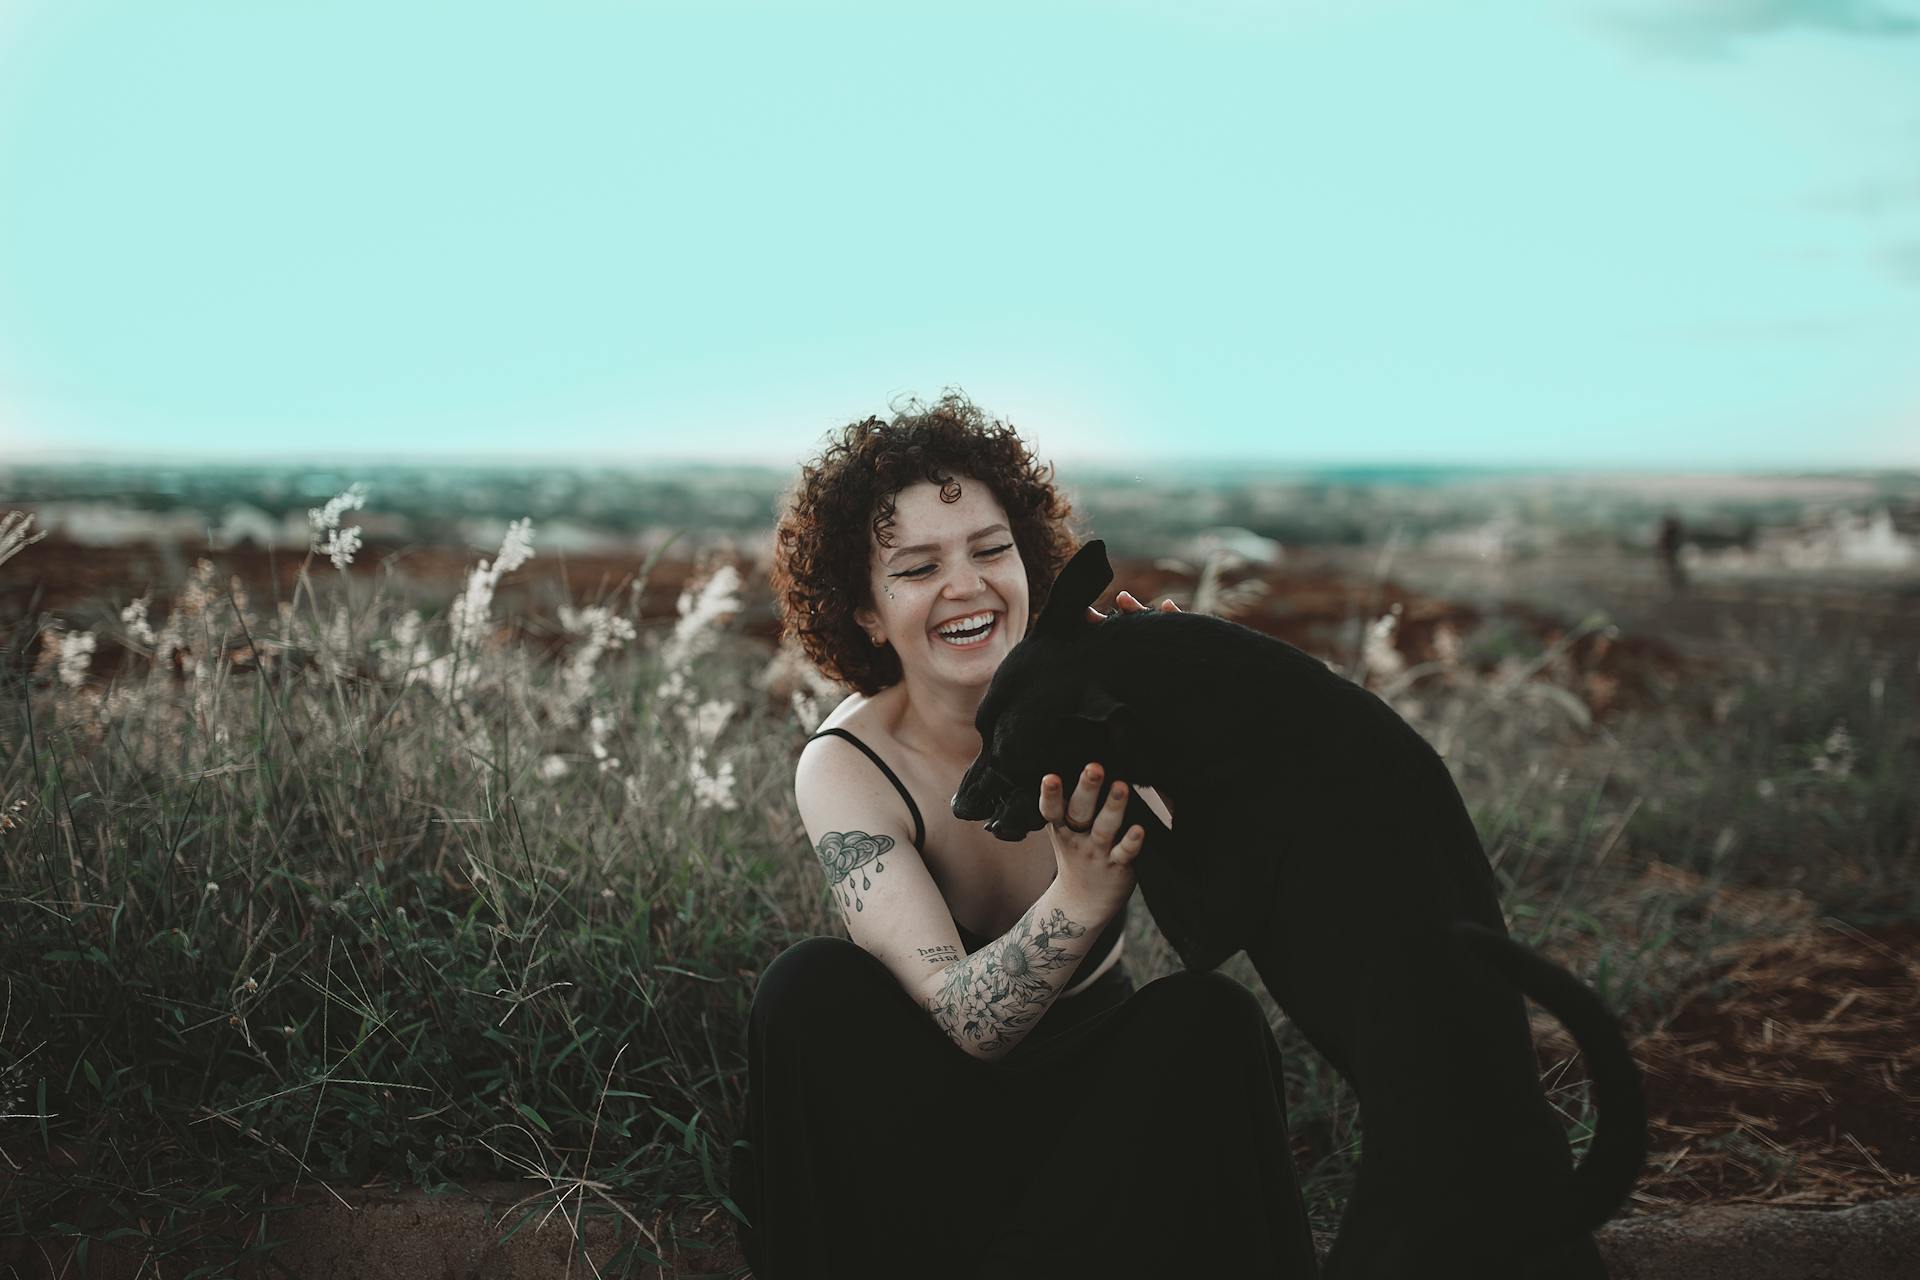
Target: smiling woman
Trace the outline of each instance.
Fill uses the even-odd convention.
[[[1135,989],[1120,954],[1142,829],[1122,830],[1125,781],[1097,808],[1103,769],[1092,760],[1077,779],[1027,778],[1047,825],[1009,842],[953,815],[950,798],[982,745],[975,716],[997,668],[1024,635],[1074,546],[1069,506],[1014,431],[955,395],[849,425],[801,475],[780,522],[772,580],[784,627],[822,670],[855,689],[799,752],[794,796],[848,937],[807,937],[775,957],[760,978],[749,1021],[747,1131],[734,1149],[731,1194],[747,1219],[739,1236],[758,1280],[789,1277],[1217,1274],[1312,1275],[1314,1257],[1288,1147],[1278,1047],[1256,998],[1217,973],[1181,973]]]

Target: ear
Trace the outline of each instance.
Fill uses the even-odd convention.
[[[1080,702],[1074,713],[1077,717],[1103,726],[1122,753],[1132,761],[1141,761],[1145,757],[1140,749],[1143,745],[1138,717],[1130,706],[1116,698],[1101,685],[1090,682],[1084,686]]]
[[[1087,624],[1086,611],[1112,581],[1113,574],[1106,554],[1103,540],[1095,539],[1084,544],[1062,569],[1054,581],[1045,606],[1034,627],[1035,632],[1069,634]]]

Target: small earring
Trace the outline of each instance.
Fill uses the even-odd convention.
[[[886,643],[882,637],[875,635],[870,635],[870,641],[874,647],[880,647]]]

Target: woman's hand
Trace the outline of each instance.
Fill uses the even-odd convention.
[[[1106,804],[1094,812],[1104,770],[1098,763],[1087,764],[1070,800],[1062,801],[1062,779],[1056,774],[1046,774],[1041,786],[1040,813],[1048,822],[1059,876],[1075,896],[1100,912],[1103,920],[1112,918],[1132,893],[1135,876],[1132,864],[1144,845],[1144,829],[1136,824],[1116,842],[1124,816],[1128,786],[1118,779],[1112,784]]]
[[[1148,607],[1140,602],[1129,592],[1123,590],[1116,597],[1116,612],[1134,612],[1147,611]],[[1176,612],[1180,611],[1170,597],[1161,602],[1157,609],[1162,612]],[[1111,615],[1103,615],[1089,605],[1090,620],[1099,621]]]

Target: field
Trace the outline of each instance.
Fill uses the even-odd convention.
[[[559,483],[375,518],[347,569],[273,535],[345,483],[292,483],[293,507],[241,537],[225,504],[187,485],[155,503],[112,479],[13,474],[0,493],[58,530],[0,562],[0,1231],[66,1250],[134,1249],[176,1269],[272,1248],[273,1194],[295,1186],[456,1185],[526,1178],[529,1215],[614,1218],[635,1266],[669,1250],[678,1224],[715,1219],[744,1088],[743,1020],[758,970],[792,939],[839,929],[789,793],[798,743],[840,695],[780,649],[765,577],[765,478],[708,475],[675,484],[683,505],[571,532],[565,552],[541,542],[547,512],[590,506]],[[1582,974],[1622,1015],[1648,1078],[1654,1157],[1629,1212],[1711,1201],[1842,1205],[1915,1190],[1920,1173],[1920,787],[1920,587],[1913,478],[1824,478],[1678,489],[1405,476],[1237,484],[1204,476],[1148,489],[1121,478],[1079,495],[1086,529],[1114,547],[1118,588],[1229,616],[1298,644],[1391,701],[1449,760],[1496,868],[1513,932]],[[1273,1009],[1288,1067],[1289,1115],[1317,1226],[1335,1218],[1360,1141],[1345,1092]],[[1590,1121],[1572,1047],[1545,1017],[1535,1024],[1542,1066],[1578,1146]],[[58,523],[90,503],[127,528],[184,510],[213,540]],[[1137,984],[1176,966],[1139,903],[1126,953]],[[1655,553],[1653,518],[1682,512],[1689,538],[1670,564]],[[534,516],[529,543],[498,550],[506,502]],[[1262,990],[1242,956],[1228,970]]]

